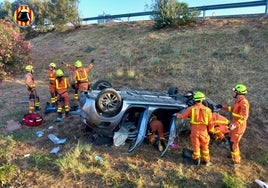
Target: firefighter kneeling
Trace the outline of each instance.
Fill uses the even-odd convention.
[[[160,152],[166,147],[164,135],[164,129],[163,125],[161,121],[157,119],[156,115],[153,114],[149,122],[149,128],[147,134],[147,135],[149,139],[149,143],[157,147]],[[155,139],[156,135],[158,135],[158,140]]]
[[[69,95],[67,90],[70,86],[70,82],[69,81],[64,75],[63,71],[60,69],[59,68],[56,72],[56,76],[57,76],[55,83],[56,85],[57,101],[58,109],[57,107],[58,116],[56,120],[54,121],[58,122],[62,121],[62,112],[63,110],[62,103],[64,104],[64,108],[66,117],[67,117],[70,109],[69,108]]]

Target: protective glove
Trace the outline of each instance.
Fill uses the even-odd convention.
[[[220,104],[218,104],[214,107],[219,108],[221,109],[223,106]]]
[[[230,123],[229,126],[229,130],[233,130],[237,127],[232,123]]]

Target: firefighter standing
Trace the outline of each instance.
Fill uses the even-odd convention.
[[[149,127],[147,135],[148,135],[149,139],[149,143],[157,146],[159,151],[161,152],[166,147],[165,142],[164,131],[164,127],[161,121],[157,119],[156,115],[153,114],[149,122]],[[158,135],[158,140],[155,139],[156,135]]]
[[[239,147],[239,143],[246,129],[247,125],[247,121],[249,114],[249,108],[250,106],[248,101],[245,96],[246,93],[247,95],[247,89],[245,85],[241,84],[236,84],[234,88],[232,90],[232,94],[235,99],[235,101],[233,106],[222,105],[220,104],[216,107],[221,108],[228,111],[232,113],[232,118],[231,122],[229,126],[230,131],[229,135],[230,135],[229,139],[231,150],[231,155],[233,163],[229,164],[232,166],[237,166],[240,164],[241,160],[240,150]]]
[[[194,94],[193,98],[195,102],[195,104],[191,106],[188,107],[182,114],[178,113],[176,115],[177,118],[181,119],[190,118],[191,128],[191,133],[190,137],[192,145],[193,151],[192,158],[197,166],[198,164],[199,166],[202,157],[203,161],[205,162],[206,166],[210,166],[212,163],[210,162],[209,145],[210,137],[208,133],[208,130],[214,129],[213,128],[211,124],[212,114],[211,109],[203,105],[202,102],[205,98],[205,96],[202,92],[198,91],[197,90]]]
[[[55,82],[56,78],[56,64],[53,62],[52,61],[49,65],[49,71],[48,69],[47,74],[49,82],[49,92],[51,97],[50,98],[50,102],[52,106],[55,106],[56,104],[57,99],[56,92],[56,86]]]
[[[25,69],[27,73],[26,72],[25,78],[25,82],[29,96],[29,113],[34,113],[36,111],[40,110],[40,101],[38,96],[36,90],[35,82],[33,76],[34,69],[32,65],[26,65]]]
[[[75,89],[74,100],[74,107],[77,107],[78,105],[78,100],[79,96],[78,92],[81,92],[86,91],[90,88],[90,84],[88,79],[88,75],[91,70],[92,70],[93,66],[94,59],[92,59],[90,64],[86,67],[83,67],[83,65],[81,61],[79,60],[76,61],[73,66],[68,64],[64,63],[65,66],[70,69],[73,73],[72,77],[74,82],[73,87]]]
[[[60,69],[59,68],[56,72],[56,78],[55,82],[56,88],[57,97],[58,109],[57,107],[58,116],[56,120],[54,121],[58,122],[62,121],[62,113],[63,109],[62,104],[63,102],[66,117],[68,117],[69,110],[69,95],[67,90],[70,86],[69,80],[65,77],[63,71]]]

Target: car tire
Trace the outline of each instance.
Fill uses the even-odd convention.
[[[120,111],[122,106],[122,99],[120,95],[115,89],[111,88],[106,88],[99,93],[96,100],[96,108],[101,115],[109,117],[117,115]]]
[[[93,90],[103,90],[107,88],[111,88],[112,87],[111,83],[105,80],[99,80],[93,84],[92,87]]]
[[[174,86],[173,86],[169,88],[168,91],[169,96],[173,96],[177,94],[178,94],[178,88]]]

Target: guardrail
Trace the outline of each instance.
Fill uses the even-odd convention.
[[[235,8],[255,7],[258,6],[266,6],[264,14],[267,14],[268,0],[264,0],[260,1],[244,2],[238,3],[224,4],[212,5],[193,7],[189,7],[189,9],[197,9],[201,11],[203,11],[203,17],[205,17],[205,12],[208,10],[224,9]],[[82,21],[101,20],[111,19],[122,18],[126,18],[127,16],[128,20],[130,17],[145,16],[150,16],[156,13],[155,11],[149,11],[145,12],[131,13],[124,14],[110,15],[106,15],[94,17],[86,18],[82,18]]]

